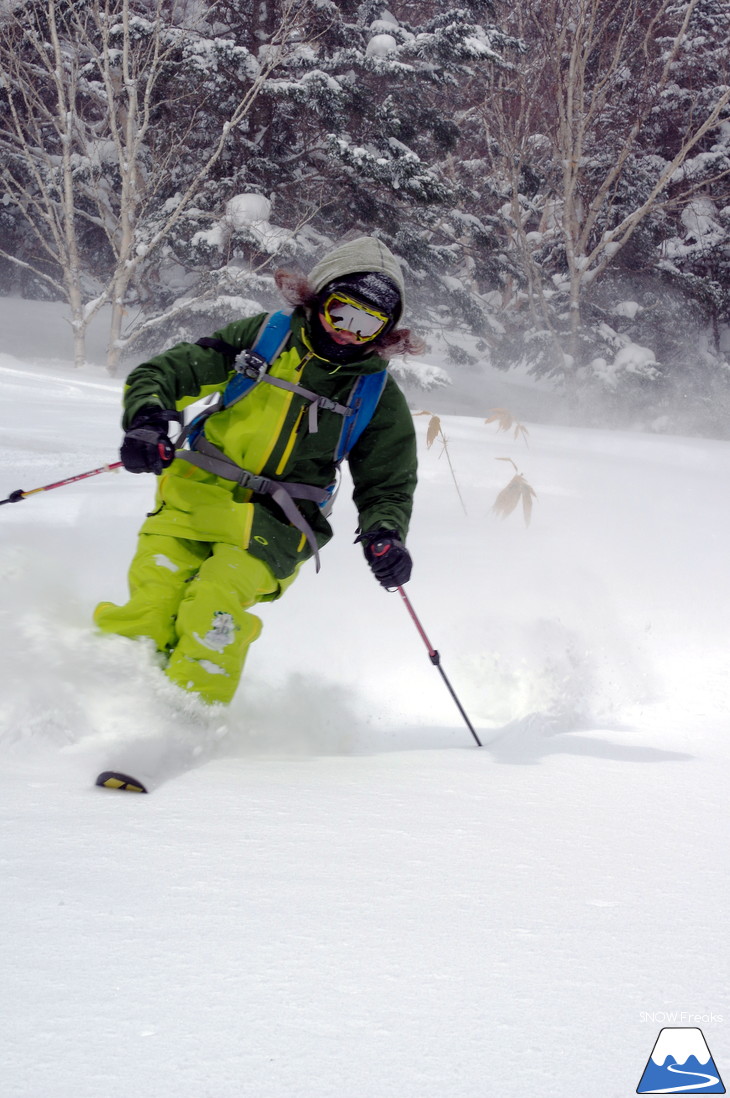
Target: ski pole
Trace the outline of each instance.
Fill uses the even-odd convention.
[[[28,496],[41,492],[47,491],[82,480],[89,477],[120,468],[123,463],[120,461],[111,463],[87,472],[70,477],[60,481],[37,488],[26,491],[19,489],[14,491],[6,498],[0,501],[0,505],[10,503],[18,502]]]
[[[441,665],[439,652],[434,649],[402,586],[398,586],[397,590],[401,596],[414,623],[427,648],[431,662],[437,667],[446,685],[473,737],[480,748],[482,744],[474,728]]]

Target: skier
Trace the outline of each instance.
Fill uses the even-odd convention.
[[[128,376],[124,399],[122,462],[130,472],[158,474],[156,505],[143,524],[129,574],[130,600],[121,607],[105,601],[97,606],[93,618],[103,632],[152,639],[166,660],[165,673],[172,682],[208,702],[229,703],[237,689],[249,645],[261,634],[262,621],[248,610],[257,603],[280,598],[305,562],[333,536],[326,515],[346,430],[360,418],[359,436],[348,455],[359,519],[358,538],[374,575],[384,587],[398,587],[410,579],[411,558],[405,546],[416,480],[415,432],[405,398],[386,369],[389,356],[423,351],[424,343],[408,329],[397,328],[403,310],[404,282],[396,257],[377,238],[363,237],[340,245],[315,266],[308,277],[277,270],[277,287],[294,310],[269,364],[261,348],[253,357],[250,350],[268,328],[265,314],[238,320],[196,344],[182,343],[135,368]],[[227,393],[240,377],[233,360],[258,377],[235,403],[225,397],[198,428],[188,426],[188,449],[175,449],[169,436],[171,422],[181,422],[180,411],[203,396]],[[367,382],[369,410],[355,412],[354,387]]]

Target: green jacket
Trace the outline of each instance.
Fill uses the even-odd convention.
[[[312,553],[302,533],[289,523],[274,501],[178,459],[159,478],[155,510],[148,517],[141,531],[204,541],[222,541],[243,546],[270,566],[276,578],[286,579]],[[205,436],[241,468],[271,478],[326,488],[335,478],[334,456],[342,425],[342,415],[320,409],[317,433],[309,433],[307,412],[310,403],[303,397],[261,382],[239,402],[206,420]],[[375,413],[349,457],[360,530],[395,529],[406,538],[417,476],[415,434],[411,415],[403,395],[390,375]],[[180,410],[203,397],[222,391],[235,372],[225,357],[216,350],[184,342],[138,366],[129,374],[125,392],[123,425],[127,428],[140,409],[151,406]],[[388,364],[373,353],[356,363],[338,366],[315,356],[309,345],[304,309],[295,310],[290,341],[269,369],[271,375],[296,384],[345,405],[357,376],[383,370]],[[266,316],[262,314],[228,325],[214,334],[239,350],[251,347]],[[317,504],[299,501],[298,506],[314,530],[320,548],[332,537],[332,529]]]

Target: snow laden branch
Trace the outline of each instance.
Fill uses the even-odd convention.
[[[79,87],[79,63],[64,46],[56,0],[47,0],[45,35],[38,24],[26,22],[27,12],[8,12],[0,24],[0,84],[5,110],[0,113],[0,151],[4,155],[0,176],[8,201],[22,213],[36,246],[26,258],[0,248],[0,255],[30,272],[67,298],[70,309],[76,365],[84,362],[84,320],[82,274],[77,233],[74,182],[74,135]],[[19,49],[22,42],[28,51]]]
[[[590,246],[601,213],[636,147],[638,138],[650,115],[666,91],[678,54],[686,41],[692,18],[700,0],[693,0],[684,6],[684,18],[666,50],[658,79],[643,88],[638,113],[623,142],[617,158],[609,167],[593,198],[581,219],[577,198],[585,153],[590,150],[591,127],[596,124],[608,105],[608,99],[620,67],[626,65],[628,52],[648,59],[657,28],[670,9],[670,0],[662,0],[642,36],[637,36],[638,12],[629,19],[630,7],[622,7],[620,31],[613,44],[609,64],[591,89],[590,95],[586,95],[586,76],[593,51],[611,31],[611,19],[597,19],[598,0],[592,0],[586,25],[578,28],[571,46],[571,67],[574,71],[558,104],[564,109],[562,151],[570,155],[563,159],[565,178],[566,240],[571,273],[578,286],[598,277],[630,238],[670,184],[678,171],[705,136],[719,124],[730,101],[730,87],[720,88],[714,103],[704,117],[700,115],[683,135],[673,159],[664,164],[645,200]]]
[[[502,212],[512,246],[519,257],[529,306],[542,340],[551,341],[556,372],[572,372],[580,362],[584,307],[588,291],[617,261],[617,257],[647,220],[676,199],[676,184],[681,177],[685,202],[708,185],[707,173],[682,171],[690,159],[705,148],[729,117],[730,81],[722,82],[723,69],[715,70],[713,86],[700,88],[690,62],[699,33],[698,20],[709,22],[699,37],[712,72],[711,47],[720,48],[725,40],[722,18],[712,23],[701,0],[661,0],[648,8],[637,0],[528,0],[511,15],[510,29],[524,36],[530,47],[525,63],[511,71],[494,70],[494,95],[484,109],[484,119],[508,201]],[[713,182],[730,173],[726,159],[719,156]]]
[[[154,0],[142,7],[131,0],[90,0],[88,4],[61,5],[55,0],[10,11],[0,22],[0,92],[6,108],[0,126],[0,151],[4,152],[2,178],[8,201],[20,212],[36,242],[33,256],[0,252],[62,293],[70,305],[78,362],[83,362],[85,334],[89,323],[104,306],[111,306],[108,367],[115,370],[122,346],[121,334],[130,290],[181,221],[196,204],[223,155],[232,133],[244,124],[260,94],[289,51],[303,48],[302,25],[311,0],[284,0],[276,6],[276,21],[256,56],[231,40],[203,39],[199,32],[175,24],[170,0]],[[235,74],[227,114],[214,130],[206,108],[216,82],[195,81],[192,70],[197,45],[201,58],[225,59]],[[106,253],[90,265],[99,273],[92,279],[82,273],[82,253],[89,228],[101,233]],[[193,160],[181,170],[181,155]]]
[[[127,2],[123,6],[122,39],[122,78],[126,96],[124,128],[119,125],[122,119],[109,119],[122,167],[122,192],[119,210],[119,224],[115,271],[107,290],[107,299],[113,304],[109,349],[107,359],[110,370],[115,369],[121,350],[121,335],[127,291],[140,268],[148,264],[153,254],[169,237],[175,227],[194,203],[203,185],[222,156],[231,132],[245,120],[264,87],[281,62],[306,4],[299,0],[287,0],[282,6],[279,22],[270,41],[257,60],[249,55],[250,83],[223,123],[209,151],[173,202],[167,203],[163,216],[147,240],[137,240],[137,229],[145,199],[144,184],[139,175],[140,160],[150,128],[150,113],[154,90],[166,62],[166,51],[162,49],[159,34],[155,35],[153,52],[140,85],[140,71],[133,69],[134,55]],[[108,96],[111,102],[115,75],[108,65],[111,41],[107,37],[102,55],[104,61],[104,76]]]
[[[215,300],[222,300],[228,297],[233,308],[240,308],[241,296],[230,296],[232,290],[239,290],[238,281],[242,281],[247,285],[259,275],[270,262],[271,254],[264,245],[269,234],[284,231],[274,229],[267,220],[259,220],[251,217],[252,210],[246,208],[252,196],[240,196],[228,203],[224,217],[214,226],[213,233],[229,234],[243,222],[255,230],[258,226],[263,240],[258,250],[252,254],[244,277],[227,265],[221,268],[209,271],[200,291],[193,295],[186,294],[174,301],[166,309],[158,311],[135,324],[134,329],[124,342],[126,348],[163,326],[168,327],[171,323],[194,314],[199,309]],[[293,238],[321,213],[325,200],[321,193],[291,230],[285,231],[288,237]],[[254,206],[263,209],[270,204],[259,196],[255,196]]]

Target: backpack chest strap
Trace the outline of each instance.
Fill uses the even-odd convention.
[[[353,414],[353,410],[347,406],[315,393],[299,385],[274,377],[269,374],[265,374],[261,377],[261,381],[303,397],[309,401],[308,420],[308,429],[311,434],[318,432],[318,410],[321,409],[330,411],[348,418]]]

